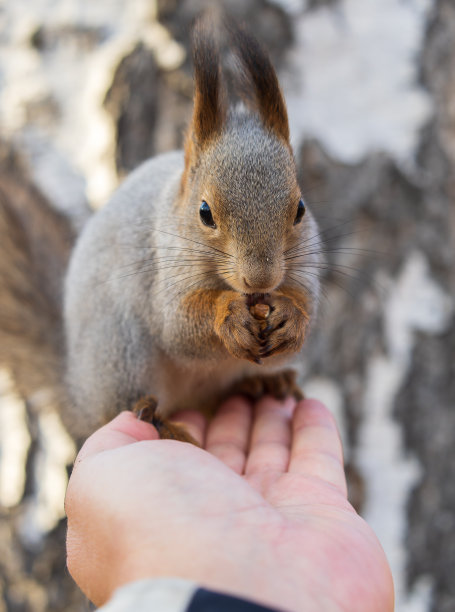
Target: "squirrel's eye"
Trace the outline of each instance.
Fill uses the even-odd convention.
[[[301,198],[298,204],[297,213],[294,221],[294,225],[300,223],[305,213],[305,209],[306,209],[305,205],[302,199]]]
[[[205,225],[214,229],[216,226],[209,206],[206,201],[202,201],[202,203],[199,211],[201,219],[204,224]]]

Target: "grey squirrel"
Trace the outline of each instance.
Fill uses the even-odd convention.
[[[229,27],[232,50],[238,60],[237,80],[240,86],[242,103],[228,104],[214,31],[203,18],[195,24],[193,39],[195,87],[193,115],[183,151],[160,155],[142,164],[123,183],[105,207],[89,218],[71,254],[64,290],[64,344],[48,351],[54,365],[60,357],[65,369],[59,394],[63,399],[62,415],[73,436],[84,437],[123,409],[133,408],[148,414],[165,438],[189,439],[184,431],[167,423],[166,418],[176,410],[192,407],[210,413],[232,389],[258,397],[265,392],[280,396],[299,393],[288,364],[301,350],[311,320],[316,312],[319,293],[319,255],[313,244],[317,226],[300,193],[290,141],[286,107],[271,60],[253,36],[241,27]],[[4,332],[0,308],[0,341]],[[9,360],[0,350],[0,363]],[[156,408],[150,396],[157,398]]]

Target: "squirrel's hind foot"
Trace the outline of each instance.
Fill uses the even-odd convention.
[[[293,397],[298,401],[303,399],[304,395],[296,382],[296,373],[292,370],[284,370],[284,371],[269,375],[260,375],[246,378],[235,384],[232,390],[235,393],[242,394],[254,400],[257,400],[266,395],[270,395],[277,399],[284,399],[287,397]]]
[[[162,418],[157,415],[156,411],[158,404],[157,400],[152,396],[147,396],[138,400],[132,408],[132,412],[136,415],[138,419],[149,423],[155,427],[159,434],[161,439],[168,439],[186,442],[199,446],[198,442],[186,431],[185,426]]]

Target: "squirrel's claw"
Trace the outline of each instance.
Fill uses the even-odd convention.
[[[156,414],[156,410],[158,406],[157,400],[152,396],[146,396],[137,401],[133,407],[132,412],[137,415],[138,419],[152,424],[158,432],[160,439],[171,439],[189,443],[200,446],[196,440],[188,433],[183,425],[163,419]]]
[[[277,399],[284,399],[291,396],[298,400],[304,399],[303,393],[296,382],[296,372],[292,370],[286,370],[270,375],[260,375],[246,378],[238,383],[233,387],[232,392],[245,395],[255,401],[266,395],[270,395]]]

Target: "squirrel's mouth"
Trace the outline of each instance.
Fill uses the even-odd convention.
[[[244,294],[246,298],[247,305],[249,308],[257,304],[266,304],[268,298],[270,294],[268,293],[244,293]]]

